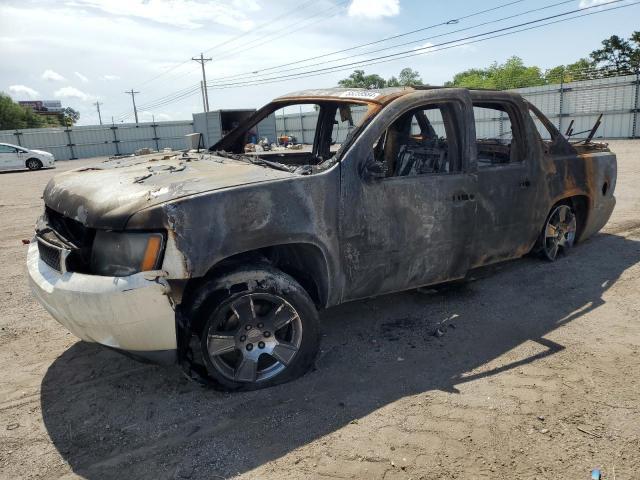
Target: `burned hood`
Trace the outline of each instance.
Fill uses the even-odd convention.
[[[47,185],[44,192],[44,202],[51,209],[93,228],[122,229],[131,215],[143,209],[180,198],[227,188],[295,176],[291,173],[242,161],[207,154],[188,157],[181,156],[163,157],[131,158],[105,161],[92,166],[69,171],[55,176]]]

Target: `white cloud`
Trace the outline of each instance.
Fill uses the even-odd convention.
[[[399,15],[399,0],[353,0],[348,9],[348,15],[354,17],[363,17],[371,19],[394,16]]]
[[[164,113],[154,113],[150,111],[143,111],[139,112],[140,121],[150,122],[154,120],[157,121],[167,121],[172,120],[172,116],[168,114]]]
[[[118,80],[122,77],[120,77],[117,75],[111,75],[107,74],[109,75],[104,75],[103,78],[108,81],[113,81]]]
[[[232,0],[232,5],[236,8],[240,10],[254,12],[261,10],[260,6],[256,0]]]
[[[235,0],[225,5],[223,3],[193,0],[69,0],[66,5],[85,9],[92,8],[113,15],[138,18],[172,26],[193,29],[200,28],[211,23],[211,22],[243,30],[247,30],[255,24],[245,12],[255,12],[261,8],[255,0]]]
[[[79,72],[74,72],[75,76],[84,83],[90,82],[89,81],[89,80],[86,76]]]
[[[429,42],[425,43],[425,44],[414,47],[414,50],[419,50],[428,51],[434,46],[433,43]]]
[[[96,97],[92,95],[86,93],[74,87],[68,86],[60,89],[53,93],[56,98],[77,99],[86,102],[93,101]]]
[[[16,95],[21,96],[27,96],[31,98],[35,98],[40,94],[36,90],[24,85],[12,85],[8,87],[8,90]]]
[[[63,76],[53,70],[47,69],[42,73],[41,78],[48,81],[64,81],[65,79]]]
[[[605,5],[615,0],[580,0],[579,7],[579,8],[583,8],[595,6],[600,5]]]

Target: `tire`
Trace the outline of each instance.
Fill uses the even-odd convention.
[[[536,246],[536,250],[543,259],[551,262],[556,261],[560,254],[566,255],[575,244],[577,227],[577,219],[576,214],[572,205],[564,202],[554,205],[546,219]]]
[[[192,324],[201,326],[198,330],[202,359],[215,388],[230,391],[244,391],[265,388],[284,383],[301,376],[313,365],[319,346],[319,321],[317,309],[306,291],[290,276],[270,266],[245,267],[208,282],[200,288],[195,297],[201,306],[194,313]]]
[[[25,164],[28,169],[33,171],[41,169],[43,166],[42,162],[38,159],[34,158],[32,158],[27,160]]]

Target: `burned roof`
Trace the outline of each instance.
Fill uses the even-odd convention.
[[[276,98],[275,101],[334,99],[346,99],[370,103],[385,104],[398,97],[414,91],[413,87],[391,87],[379,89],[349,88],[339,88],[311,89],[294,92]]]
[[[303,90],[289,93],[275,99],[275,101],[286,101],[342,99],[384,105],[399,97],[418,90],[429,90],[451,88],[455,88],[472,92],[479,91],[489,91],[484,89],[466,89],[458,87],[433,86],[425,85],[421,86],[392,87],[377,89],[349,88],[335,87],[337,88],[314,89]],[[496,90],[490,90],[493,92],[499,92]]]

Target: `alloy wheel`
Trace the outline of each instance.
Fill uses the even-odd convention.
[[[291,363],[298,352],[302,341],[302,323],[298,314],[294,307],[281,297],[270,293],[247,293],[231,300],[220,307],[206,334],[206,348],[211,365],[227,379],[237,382],[251,383],[264,381],[274,377],[286,369]]]
[[[568,205],[560,205],[553,210],[549,217],[545,226],[543,251],[548,260],[554,261],[557,257],[560,250],[565,251],[573,246],[575,242],[576,230],[577,223],[575,215]]]
[[[41,165],[39,161],[34,159],[29,159],[26,164],[27,168],[31,170],[35,170],[39,169]]]

